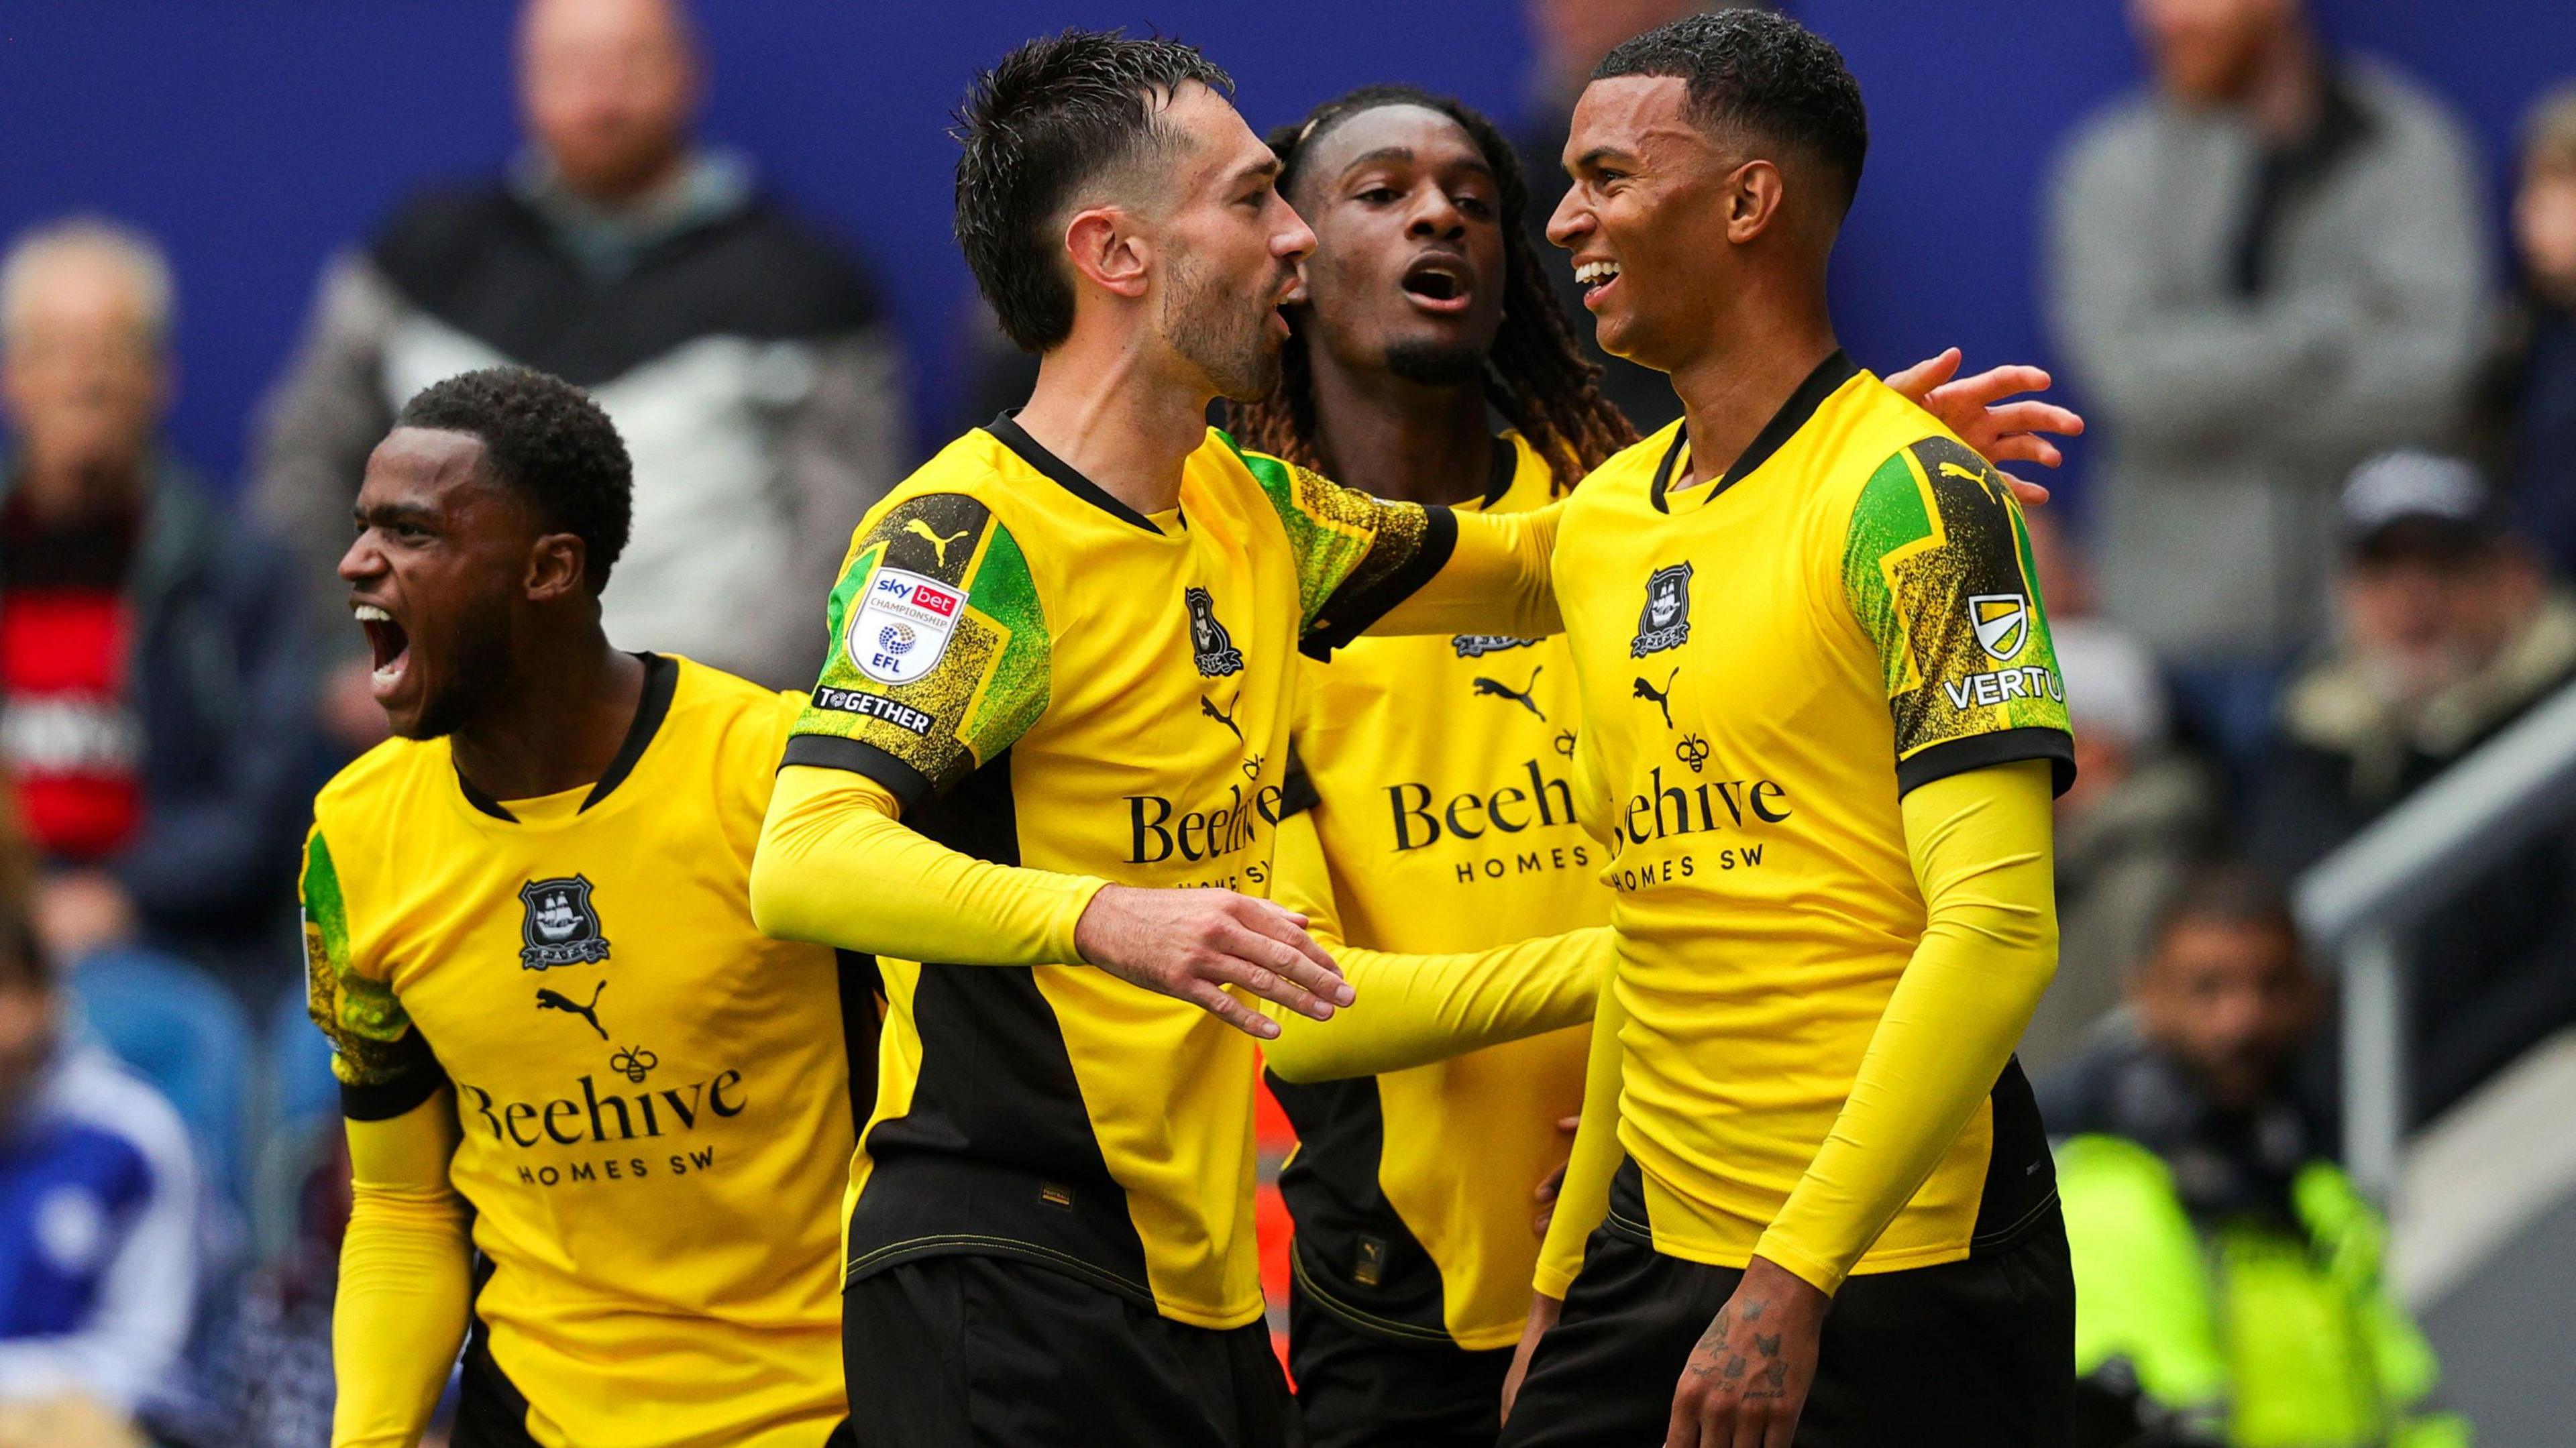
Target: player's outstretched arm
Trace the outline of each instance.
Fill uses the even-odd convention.
[[[1522,637],[1544,637],[1564,631],[1553,589],[1551,559],[1562,502],[1538,509],[1512,513],[1454,512],[1455,543],[1441,568],[1365,630],[1372,634],[1494,633]]]
[[[1318,833],[1309,814],[1300,812],[1283,819],[1274,853],[1276,900],[1305,920],[1307,932],[1329,953],[1364,1003],[1336,1016],[1329,1024],[1303,1019],[1273,1004],[1261,1008],[1281,1029],[1265,1048],[1266,1066],[1284,1080],[1297,1083],[1350,1078],[1416,1067],[1493,1045],[1581,1024],[1591,1018],[1596,984],[1614,945],[1606,926],[1542,937],[1480,952],[1409,954],[1350,947],[1341,937]]]
[[[1350,997],[1327,955],[1305,937],[1301,920],[1269,903],[1221,890],[1139,890],[1087,877],[993,864],[950,850],[900,823],[900,802],[877,782],[850,771],[793,765],[781,769],[750,875],[754,921],[766,934],[910,960],[966,965],[1092,964],[1133,983],[1193,1002],[1257,1037],[1275,1034],[1276,1025],[1224,989],[1230,985],[1304,1013],[1323,1016]]]
[[[346,1122],[353,1181],[351,1212],[343,1243],[332,1329],[337,1396],[333,1411],[332,1448],[408,1448],[421,1440],[448,1379],[468,1326],[471,1260],[467,1207],[452,1189],[448,1167],[459,1137],[453,1091],[444,1088],[396,1118]]]
[[[1276,1038],[1289,1012],[1322,1022],[1356,997],[1332,956],[1307,935],[1305,918],[1268,901],[1217,888],[1146,889],[1105,886],[1084,913],[1076,936],[1081,959],[1128,981],[1196,1004],[1246,1033],[1265,1040]]]
[[[1609,927],[1592,927],[1476,952],[1421,954],[1384,952],[1336,944],[1330,950],[1353,991],[1366,1001],[1326,1023],[1292,1017],[1276,1005],[1262,1008],[1282,1029],[1264,1052],[1269,1068],[1286,1081],[1302,1083],[1366,1076],[1427,1065],[1491,1046],[1583,1024],[1592,1014],[1600,961],[1613,951],[1615,938]]]
[[[1694,1350],[1677,1390],[1668,1445],[1788,1444],[1815,1369],[1818,1336],[1831,1293],[1929,1174],[1994,1087],[2055,969],[2057,945],[2053,885],[2050,763],[2033,759],[1978,769],[1925,783],[1906,794],[1900,808],[1910,860],[1927,908],[1927,925],[1864,1055],[1852,1092],[1824,1144],[1757,1246],[1742,1283]]]
[[[1285,461],[1236,446],[1235,450],[1286,528],[1297,562],[1301,600],[1301,649],[1319,660],[1363,633],[1491,632],[1536,637],[1562,632],[1549,569],[1557,514],[1555,508],[1495,516],[1375,498]]]

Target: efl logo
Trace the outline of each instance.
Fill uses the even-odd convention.
[[[906,684],[923,677],[939,662],[955,630],[964,595],[930,579],[898,569],[883,568],[864,596],[865,602],[847,624],[844,643],[850,661],[867,677],[886,684]]]

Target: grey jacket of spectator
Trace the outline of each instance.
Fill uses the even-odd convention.
[[[2339,72],[2341,139],[2315,167],[2279,175],[2250,293],[2241,266],[2267,167],[2255,133],[2232,114],[2187,110],[2150,94],[2121,101],[2083,125],[2063,156],[2051,195],[2046,306],[2077,387],[2103,427],[2098,519],[2107,611],[2177,663],[2277,656],[2320,622],[2337,541],[2333,488],[2362,457],[2397,444],[2438,440],[2459,422],[2485,330],[2491,256],[2475,157],[2460,127],[2431,95],[2382,67],[2354,61]]]
[[[679,653],[775,687],[810,686],[824,650],[824,605],[857,520],[901,476],[906,410],[899,344],[856,268],[719,161],[700,160],[701,183],[675,216],[622,253],[525,172],[511,183],[429,193],[399,212],[368,246],[329,265],[297,359],[269,402],[252,501],[263,516],[302,550],[317,623],[337,652],[358,647],[334,567],[351,534],[350,511],[368,455],[413,392],[455,372],[512,362],[555,373],[589,390],[615,420],[635,466],[633,536],[602,600],[607,630],[621,646]]]
[[[296,846],[307,811],[312,675],[298,590],[285,549],[224,514],[191,472],[167,460],[157,463],[127,588],[134,612],[131,676],[142,735],[142,820],[132,844],[108,862],[157,942],[194,957],[206,944],[251,932],[291,902]]]

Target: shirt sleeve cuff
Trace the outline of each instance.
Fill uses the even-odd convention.
[[[1094,898],[1109,882],[1099,878],[1084,876],[1067,876],[1063,894],[1064,900],[1049,935],[1049,944],[1053,958],[1092,965],[1077,949],[1075,939],[1080,921]]]
[[[1836,1267],[1822,1258],[1789,1243],[1774,1229],[1765,1232],[1754,1247],[1754,1254],[1781,1267],[1829,1296],[1835,1294],[1848,1275],[1848,1269]]]
[[[1579,1264],[1570,1267],[1551,1260],[1543,1259],[1537,1265],[1533,1280],[1533,1287],[1538,1294],[1561,1302],[1567,1294],[1579,1269]]]
[[[2025,726],[1945,740],[1920,749],[1899,762],[1896,769],[1900,796],[1936,780],[1991,766],[2037,758],[2051,760],[2053,795],[2062,795],[2072,784],[2076,775],[2072,736],[2065,730],[2042,726]]]

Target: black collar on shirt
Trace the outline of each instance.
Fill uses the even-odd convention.
[[[1033,439],[1016,421],[1017,407],[1000,414],[984,429],[1038,472],[1084,501],[1123,521],[1160,536],[1161,532],[1149,519],[1106,491]]]
[[[1860,371],[1844,351],[1839,348],[1815,368],[1768,421],[1702,501],[1712,500],[1765,462],[1810,420],[1826,399]],[[1670,512],[1667,496],[1670,481],[1687,441],[1687,422],[1676,427],[1674,437],[1661,459],[1651,485],[1650,499],[1657,511]]]
[[[637,708],[628,730],[612,760],[579,807],[584,812],[601,802],[628,777],[666,718],[674,695],[679,671],[676,660],[649,652],[640,652],[633,655],[644,665],[645,677]],[[478,811],[507,822],[518,822],[505,806],[473,784],[459,770],[456,779],[465,798]]]
[[[1500,501],[1509,491],[1518,474],[1519,451],[1514,439],[1507,435],[1496,435],[1489,460],[1489,474],[1481,506],[1489,508]]]

